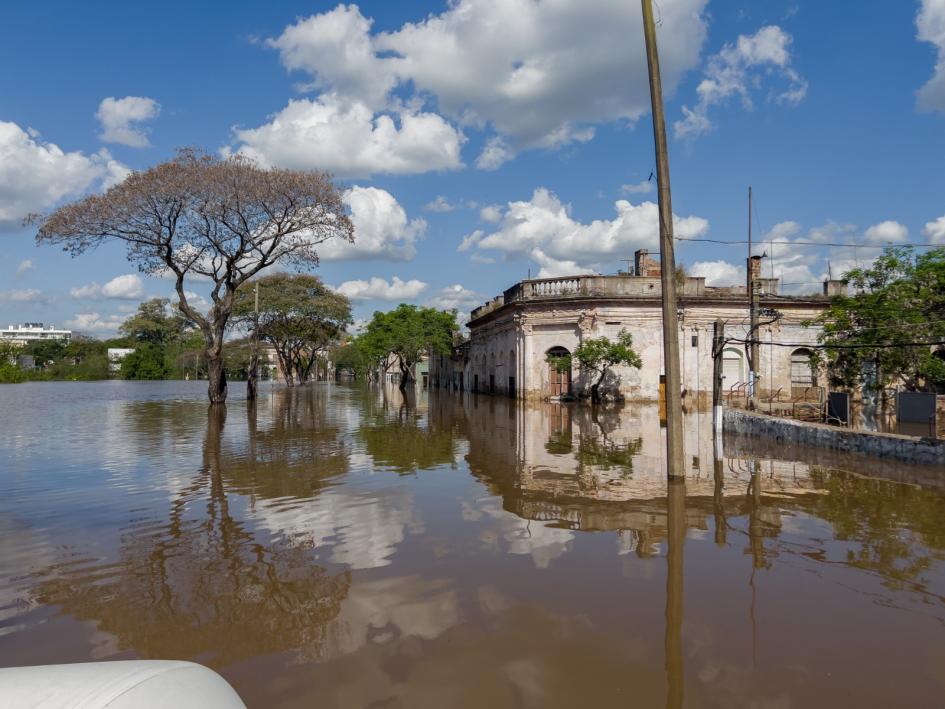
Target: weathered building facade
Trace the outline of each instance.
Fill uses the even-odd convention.
[[[661,283],[650,267],[648,275],[582,276],[521,281],[471,313],[469,342],[450,359],[437,357],[430,366],[433,385],[538,400],[587,394],[592,381],[574,362],[570,372],[558,372],[548,361],[548,354],[571,354],[585,339],[603,337],[615,339],[623,329],[633,334],[633,347],[643,360],[640,370],[617,366],[603,387],[629,400],[659,401],[663,377],[662,342]],[[730,390],[746,385],[749,369],[745,344],[750,330],[747,288],[707,288],[702,278],[685,278],[678,291],[678,329],[684,401],[711,401],[713,362],[713,330],[716,319],[724,321],[728,341],[723,351],[723,389]],[[820,328],[804,325],[826,308],[829,293],[840,287],[835,281],[824,285],[824,296],[780,296],[777,279],[759,279],[761,323],[757,336],[760,341],[759,390],[763,394],[781,389],[787,395],[818,383],[818,373],[810,363]]]

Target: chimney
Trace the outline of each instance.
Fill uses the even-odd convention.
[[[847,282],[842,280],[836,280],[828,279],[823,282],[823,295],[827,297],[846,296],[847,294]]]
[[[650,258],[646,249],[641,249],[636,251],[634,255],[635,259],[635,266],[634,271],[636,276],[641,277],[651,277],[659,278],[661,274],[661,270],[660,263],[654,259]]]
[[[751,283],[760,279],[761,277],[761,266],[763,257],[759,255],[749,257],[748,262],[748,272],[747,276],[748,288],[749,294],[751,291]]]

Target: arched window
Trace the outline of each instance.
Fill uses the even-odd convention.
[[[738,350],[733,348],[725,348],[722,354],[722,386],[728,388],[745,381],[743,361],[742,353]]]
[[[811,361],[812,351],[806,348],[800,348],[792,352],[791,357],[791,383],[792,387],[809,387],[816,385],[816,374]]]

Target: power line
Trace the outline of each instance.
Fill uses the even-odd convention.
[[[945,345],[945,340],[926,342],[915,342],[888,344],[863,344],[831,345],[804,343],[794,343],[766,342],[762,340],[756,340],[760,344],[772,346],[795,348],[839,350],[848,349],[885,349],[905,347],[927,347],[939,345]],[[727,342],[733,342],[739,344],[749,344],[749,340],[745,339],[728,339]]]
[[[909,247],[945,247],[945,245],[929,242],[912,242],[905,244],[893,244],[889,243],[880,245],[848,243],[811,241],[801,240],[796,241],[780,240],[766,240],[762,243],[767,243],[779,245],[806,245],[856,248],[874,248],[881,249],[898,246]],[[748,240],[723,240],[704,238],[695,238],[675,236],[676,240],[692,242],[699,242],[732,245],[748,244]]]

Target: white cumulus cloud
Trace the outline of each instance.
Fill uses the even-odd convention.
[[[620,186],[620,193],[625,195],[640,194],[647,194],[651,192],[655,189],[655,182],[651,180],[645,180],[638,183],[626,184]]]
[[[867,228],[864,233],[864,237],[865,241],[871,244],[897,244],[905,242],[908,237],[908,229],[903,225],[895,221],[887,220]]]
[[[352,300],[396,300],[407,301],[415,299],[427,288],[427,283],[414,279],[406,281],[394,276],[390,282],[380,277],[373,277],[368,280],[351,280],[343,283],[334,290]]]
[[[279,37],[267,41],[268,45],[279,50],[282,63],[287,69],[305,71],[313,77],[313,88],[335,90],[344,95],[358,98],[371,108],[382,109],[387,103],[387,97],[398,81],[390,61],[378,57],[370,32],[373,20],[363,17],[357,5],[338,5],[331,11],[301,19],[296,24],[288,26]]]
[[[102,286],[95,282],[82,286],[70,289],[70,296],[75,299],[122,299],[129,300],[142,298],[144,294],[144,285],[141,278],[136,274],[127,274],[113,278]]]
[[[427,222],[421,218],[409,219],[405,211],[392,194],[380,188],[355,186],[345,192],[343,199],[350,212],[350,217],[354,227],[354,243],[336,239],[325,242],[319,246],[319,255],[321,259],[328,261],[379,259],[397,261],[410,261],[416,254],[416,243],[426,232]]]
[[[481,208],[479,215],[480,220],[489,223],[498,223],[502,217],[502,209],[501,205],[494,204],[490,205],[487,205]]]
[[[97,312],[90,312],[88,313],[78,313],[71,319],[65,322],[66,327],[79,332],[87,332],[114,333],[124,321],[124,317],[117,314],[103,316]]]
[[[15,273],[17,276],[22,275],[34,269],[34,263],[29,259],[23,259],[17,267]]]
[[[129,172],[127,167],[113,159],[105,149],[96,154],[87,155],[79,151],[67,152],[55,144],[43,141],[35,130],[22,130],[16,123],[0,121],[0,226],[17,224],[30,213],[41,211],[53,206],[65,198],[79,195],[91,189],[106,188],[122,180]]]
[[[484,169],[494,168],[523,148],[550,148],[591,139],[594,124],[623,120],[633,121],[649,111],[649,94],[640,9],[635,3],[616,3],[609,0],[559,0],[555,2],[533,2],[529,0],[457,0],[441,13],[375,37],[375,47],[397,53],[388,60],[401,81],[410,81],[419,91],[433,94],[441,111],[467,126],[490,126],[498,139],[490,141],[477,163]],[[703,0],[669,0],[661,2],[660,57],[664,85],[670,94],[683,73],[696,65],[706,32]]]
[[[134,96],[127,96],[122,98],[107,97],[100,103],[96,116],[103,128],[99,138],[104,142],[115,143],[133,147],[146,147],[150,145],[147,128],[141,124],[158,117],[161,107],[153,98]]]
[[[945,245],[945,215],[933,221],[926,223],[922,233],[928,238],[930,242],[939,245]]]
[[[0,302],[25,303],[45,303],[49,301],[41,290],[29,288],[31,289],[13,289],[0,291]]]
[[[933,110],[945,113],[945,0],[922,0],[919,12],[916,17],[917,37],[920,41],[931,43],[936,49],[937,58],[932,77],[919,89],[917,96],[918,107],[922,110]]]
[[[740,269],[736,266],[723,260],[696,262],[686,269],[688,274],[695,277],[704,277],[707,286],[720,286],[743,285],[746,277],[744,269]]]
[[[698,100],[694,108],[683,107],[684,118],[674,124],[675,138],[693,138],[710,131],[712,124],[708,114],[713,106],[724,103],[734,96],[739,97],[744,107],[750,111],[753,106],[752,93],[759,89],[764,79],[776,74],[782,81],[782,86],[770,91],[768,98],[777,102],[792,105],[799,103],[806,96],[807,82],[790,66],[792,36],[777,26],[765,26],[752,35],[740,35],[734,44],[726,44],[718,53],[707,60],[703,78],[697,88]]]
[[[437,213],[445,213],[453,211],[457,209],[457,205],[451,202],[445,197],[439,194],[434,200],[423,205],[422,210]]]
[[[485,299],[483,295],[475,291],[466,288],[460,284],[454,284],[440,290],[435,297],[430,300],[429,306],[444,310],[451,310],[455,309],[461,313],[466,313],[471,309],[481,304]]]
[[[616,216],[609,220],[597,220],[587,223],[578,222],[570,215],[570,208],[545,188],[537,188],[529,201],[510,202],[501,221],[490,235],[478,230],[465,237],[459,248],[460,252],[472,248],[502,252],[509,258],[529,258],[540,266],[540,277],[594,272],[609,263],[616,267],[618,261],[631,255],[636,249],[658,247],[658,206],[651,201],[635,205],[626,200],[615,201]],[[694,216],[684,217],[674,216],[674,229],[677,236],[690,238],[702,235],[709,229],[707,220]]]
[[[451,169],[462,166],[459,154],[465,136],[457,126],[484,132],[485,146],[475,162],[482,169],[495,169],[525,148],[551,148],[592,139],[596,124],[636,120],[650,110],[640,7],[610,0],[454,0],[446,9],[389,31],[373,32],[373,19],[363,16],[356,5],[339,5],[333,10],[299,19],[266,44],[278,50],[285,68],[306,73],[312,78],[302,89],[319,92],[314,100],[295,101],[260,128],[236,131],[237,149],[274,165],[326,167],[341,176]],[[670,94],[683,74],[697,64],[706,35],[705,0],[664,0],[661,4],[661,65],[664,88]],[[403,126],[399,134],[392,118]],[[416,131],[410,123],[424,124]]]
[[[465,136],[436,113],[405,107],[378,114],[367,104],[355,99],[346,99],[334,93],[325,93],[314,99],[291,100],[286,107],[271,117],[269,122],[256,128],[234,130],[235,151],[254,159],[264,166],[275,165],[288,168],[326,170],[341,178],[364,177],[374,174],[411,174],[462,168],[460,152]]]

